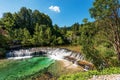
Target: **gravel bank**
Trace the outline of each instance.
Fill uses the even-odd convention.
[[[104,75],[98,76],[94,76],[90,79],[88,80],[120,80],[120,74],[114,74],[110,75]]]

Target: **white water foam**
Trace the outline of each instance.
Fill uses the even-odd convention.
[[[69,56],[76,59],[77,60],[83,60],[84,58],[80,53],[76,53],[66,49],[56,48],[33,48],[29,49],[23,49],[11,51],[7,53],[7,58],[10,59],[16,59],[31,58],[33,56],[39,55],[38,56],[42,54],[43,55],[44,55],[55,60],[61,60],[65,59],[65,56]]]
[[[22,59],[32,58],[32,56],[26,56],[22,57],[11,57],[7,59],[11,59],[15,60]]]

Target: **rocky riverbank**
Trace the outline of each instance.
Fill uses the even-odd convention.
[[[95,76],[95,75],[90,79],[88,80],[120,80],[120,74],[113,74],[109,75],[105,75]]]

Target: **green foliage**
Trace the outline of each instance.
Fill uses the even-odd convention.
[[[77,23],[73,24],[70,28],[68,28],[65,26],[64,28],[60,28],[59,26],[55,24],[53,27],[52,22],[49,16],[37,10],[32,11],[31,9],[27,9],[26,7],[22,7],[19,12],[13,13],[9,13],[11,12],[5,13],[4,12],[4,16],[0,19],[1,24],[3,24],[3,26],[7,31],[8,38],[13,45],[16,43],[13,42],[20,42],[16,45],[31,46],[29,45],[38,46],[45,46],[62,45],[71,44],[78,45],[79,43],[79,23]],[[69,36],[69,29],[71,33]]]
[[[0,34],[0,58],[3,58],[5,55],[6,49],[8,48],[7,39],[6,37]]]
[[[117,66],[119,66],[119,63],[118,63],[116,55],[114,50],[112,46],[112,45],[109,44],[105,42],[103,44],[102,42],[99,46],[98,45],[96,49],[98,50],[102,57],[104,57],[105,63],[106,61],[109,66],[114,66],[112,67]]]
[[[8,13],[4,13],[3,16],[2,20],[1,20],[4,25],[5,25],[7,30],[11,29],[15,24],[15,21],[13,16],[9,11]]]
[[[49,16],[39,12],[38,10],[33,11],[30,9],[28,9],[24,7],[22,7],[19,12],[15,13],[11,14],[13,13],[7,12],[9,13],[4,13],[2,20],[3,24],[4,24],[5,28],[9,30],[10,29],[15,29],[22,28],[22,29],[26,28],[30,33],[31,34],[35,33],[34,32],[34,29],[36,25],[37,22],[39,25],[46,25],[50,27],[52,27],[52,22]]]
[[[114,17],[111,15],[115,15],[113,14],[117,12],[115,11],[120,11],[116,9],[119,8],[119,0],[95,0],[95,3],[94,1],[93,6],[90,10],[91,17],[94,17],[96,19],[102,19],[107,17],[111,17],[109,16]],[[119,12],[117,13],[119,14]],[[118,16],[119,16],[120,15],[118,15]]]
[[[86,24],[88,23],[88,19],[86,18],[84,18],[82,22]]]
[[[71,31],[70,35],[67,36],[70,41],[72,45],[78,45],[79,43],[80,33],[79,29],[80,31],[80,24],[78,23],[76,23],[71,26]],[[68,34],[70,32],[69,30]]]
[[[86,24],[83,26],[81,32],[82,30],[81,34],[81,38],[80,41],[81,39],[82,50],[84,54],[86,57],[86,59],[91,60],[89,61],[93,61],[92,62],[96,67],[98,69],[102,69],[102,68],[104,65],[103,66],[104,62],[104,61],[98,51],[98,50],[95,49],[95,43],[94,42],[95,38],[94,38],[96,34],[96,30],[94,26],[90,23]]]
[[[64,43],[61,37],[58,37],[57,39],[58,45],[60,45]]]
[[[115,51],[117,54],[118,59],[120,62],[120,44],[119,46],[120,42],[119,43],[120,36],[120,32],[119,34],[120,30],[120,4],[119,0],[95,0],[95,3],[94,1],[93,6],[90,10],[91,17],[95,18],[96,20],[95,22],[97,28],[98,26],[98,34],[100,35],[99,38],[100,36],[99,40],[101,41],[108,42],[113,46]]]
[[[101,71],[99,71],[95,70],[86,72],[81,72],[74,74],[65,75],[61,76],[58,80],[87,80],[93,76],[94,75],[105,75],[116,74],[120,74],[120,68],[118,67],[110,67],[112,68],[107,68]]]
[[[0,47],[3,48],[7,48],[7,38],[4,36],[0,34]]]
[[[24,37],[23,30],[22,28],[18,28],[20,29],[15,29],[13,33],[13,36],[11,36],[12,38],[18,40],[22,41],[23,37]]]
[[[33,36],[35,46],[36,45],[42,45],[44,40],[42,39],[44,38],[43,33],[43,27],[41,27],[37,24],[36,23],[35,32]]]
[[[59,27],[59,26],[56,25],[52,26],[52,22],[49,16],[42,13],[37,10],[32,11],[31,9],[27,9],[26,7],[22,7],[19,12],[15,13],[13,13],[13,14],[9,12],[10,13],[4,13],[3,19],[2,17],[1,20],[1,24],[5,24],[3,25],[5,29],[6,29],[8,34],[7,34],[10,41],[11,42],[13,42],[12,44],[18,45],[29,46],[33,45],[34,46],[40,46],[61,45],[65,44],[65,42],[68,43],[66,38],[65,37],[65,33],[65,29],[62,33],[62,31]],[[19,42],[17,44],[14,42]],[[64,35],[62,35],[63,33],[64,33]]]
[[[5,57],[6,49],[4,48],[0,48],[0,59]]]
[[[27,46],[31,45],[31,41],[29,40],[31,40],[31,36],[29,32],[25,27],[23,30],[23,38],[21,43],[23,43],[21,44]]]
[[[51,35],[52,37],[52,33],[51,28],[45,25],[40,25],[36,24],[35,31],[33,37],[33,44],[35,44],[37,46],[43,46],[50,45],[51,39],[52,41]]]

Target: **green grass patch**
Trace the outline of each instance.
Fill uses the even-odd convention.
[[[80,72],[75,74],[63,75],[57,80],[87,80],[93,76],[94,75],[105,75],[116,74],[120,74],[120,67],[113,67],[111,68],[107,68],[103,70],[99,71],[95,70],[86,72]]]

